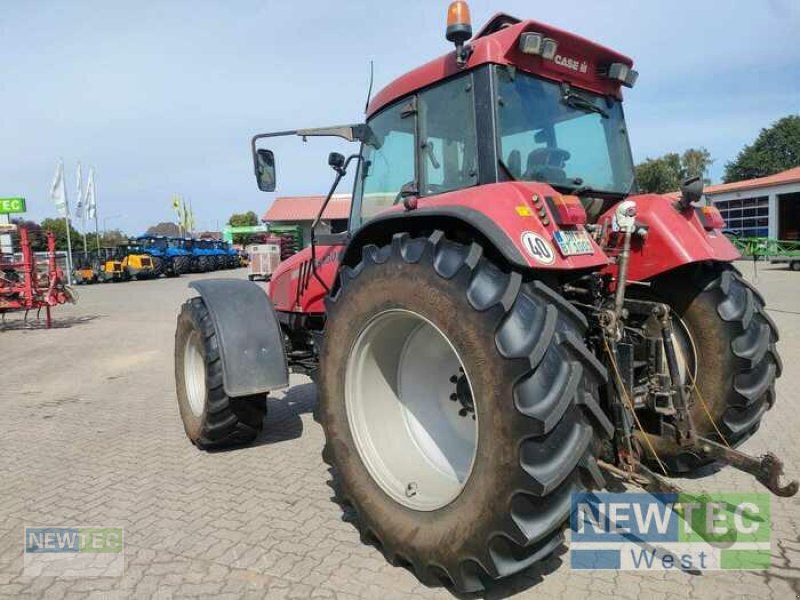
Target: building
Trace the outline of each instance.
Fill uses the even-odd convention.
[[[317,196],[278,197],[262,217],[268,228],[272,225],[279,226],[299,226],[301,230],[303,239],[303,246],[307,245],[310,241],[311,226],[325,200],[325,196]],[[351,198],[350,194],[337,194],[332,197],[326,208],[321,221],[316,230],[317,233],[337,233],[347,230],[350,211]]]
[[[767,237],[775,239],[795,241],[800,240],[800,166],[771,176],[725,184],[707,186],[704,191],[707,202],[717,207],[725,221],[727,229],[743,237]]]

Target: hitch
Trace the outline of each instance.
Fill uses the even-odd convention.
[[[696,437],[695,450],[707,457],[724,463],[751,475],[774,494],[780,497],[790,497],[796,494],[800,485],[797,480],[793,480],[782,486],[779,481],[784,472],[783,462],[773,454],[769,452],[757,458],[702,437]]]

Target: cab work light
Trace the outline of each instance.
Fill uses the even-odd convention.
[[[627,87],[633,87],[638,79],[638,72],[634,70],[624,63],[613,63],[608,67],[607,78],[617,80]]]
[[[519,49],[523,54],[538,55],[547,60],[553,60],[557,50],[557,43],[553,39],[544,37],[541,33],[531,32],[526,32],[521,34],[519,41]]]
[[[556,224],[561,225],[578,225],[587,223],[587,216],[583,205],[578,197],[573,195],[563,195],[557,194],[554,196],[547,196],[545,199]]]
[[[725,222],[721,214],[717,208],[713,206],[705,206],[695,209],[701,222],[705,229],[709,230],[718,229],[724,229],[725,225]]]

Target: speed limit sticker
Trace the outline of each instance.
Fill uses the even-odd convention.
[[[525,231],[520,238],[523,246],[531,257],[540,263],[546,265],[554,264],[555,258],[555,254],[552,246],[545,238],[533,232]]]

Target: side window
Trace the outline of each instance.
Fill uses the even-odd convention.
[[[415,118],[413,111],[402,114],[409,103],[403,102],[398,105],[385,110],[369,122],[375,141],[375,145],[364,144],[362,152],[362,164],[359,170],[359,178],[356,189],[356,197],[361,196],[360,217],[363,222],[392,207],[402,186],[415,180],[415,154],[414,150]]]
[[[472,74],[458,78],[421,93],[419,97],[420,125],[420,158],[422,171],[420,185],[421,195],[429,195],[459,189],[476,185],[478,179],[476,129],[474,112]]]

